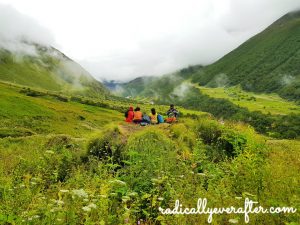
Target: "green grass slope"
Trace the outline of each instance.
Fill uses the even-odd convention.
[[[58,99],[55,97],[48,96],[32,97],[19,92],[23,89],[18,87],[14,87],[6,84],[0,83],[0,118],[1,122],[0,133],[0,138],[9,137],[19,137],[36,135],[65,134],[71,135],[75,137],[83,137],[92,132],[97,130],[105,125],[114,121],[118,121],[122,119],[122,113],[108,109],[96,107],[86,104],[82,104],[71,101],[67,102],[63,99]]]
[[[277,93],[283,97],[292,100],[299,100],[300,98],[300,11],[292,12],[284,16],[267,28],[267,29],[250,39],[233,51],[226,55],[218,61],[195,74],[192,81],[212,87],[237,85],[240,84],[242,88],[249,91],[262,92],[273,92]]]
[[[53,91],[75,93],[82,95],[87,95],[100,97],[108,94],[107,90],[101,83],[96,80],[78,64],[67,57],[56,49],[35,44],[24,42],[22,46],[23,50],[31,51],[29,54],[24,51],[12,51],[4,48],[0,49],[0,80],[16,84]]]

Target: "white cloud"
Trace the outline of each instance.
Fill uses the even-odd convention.
[[[19,15],[11,8],[6,12],[0,9],[0,35],[13,35],[25,33],[34,39],[53,44],[69,56],[78,61],[95,76],[100,78],[124,80],[143,75],[157,75],[170,72],[192,64],[207,64],[216,60],[255,34],[259,32],[278,18],[289,11],[300,8],[299,0],[168,0],[153,0],[149,1],[143,0],[72,0],[47,0],[43,1],[33,0],[0,0],[0,3],[5,3],[11,5],[24,14],[29,15],[32,19]],[[38,24],[45,26],[54,36],[56,44],[51,36],[48,41],[49,33]],[[3,34],[2,30],[8,30],[7,34]]]
[[[50,31],[45,28],[39,24],[36,20],[26,15],[24,15],[19,12],[11,6],[5,5],[0,4],[0,40],[14,42],[12,41],[28,40],[39,43],[46,44],[54,44],[54,39]]]

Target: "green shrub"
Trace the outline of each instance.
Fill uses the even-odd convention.
[[[115,163],[120,165],[122,161],[122,151],[123,151],[126,140],[121,134],[121,133],[118,127],[115,127],[104,130],[102,133],[99,137],[93,138],[89,141],[87,148],[87,155],[95,156],[96,157],[101,160],[108,161],[112,162],[110,163]]]

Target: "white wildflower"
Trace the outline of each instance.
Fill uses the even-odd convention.
[[[88,194],[82,189],[78,189],[80,190],[72,190],[72,193],[76,196],[83,198],[88,198]]]
[[[127,185],[126,184],[125,182],[117,179],[116,179],[112,181],[109,181],[109,183],[116,184],[123,186]]]
[[[59,205],[63,205],[65,203],[61,200],[55,200],[55,203]]]
[[[91,212],[91,208],[87,206],[83,206],[85,207],[82,207],[83,211],[89,212],[90,210]]]
[[[163,201],[165,199],[163,197],[159,197],[158,199],[159,201]]]
[[[236,219],[229,219],[229,223],[237,224],[238,222],[238,220]]]
[[[96,209],[97,207],[97,205],[93,203],[91,203],[87,206],[90,208],[92,208]]]
[[[69,191],[70,190],[66,190],[63,189],[59,191],[63,193],[68,193]]]

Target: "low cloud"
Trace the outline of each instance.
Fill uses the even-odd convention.
[[[55,43],[54,39],[50,31],[40,25],[37,21],[30,17],[22,14],[11,6],[5,5],[0,4],[0,48],[7,50],[13,53],[16,53],[20,55],[26,55],[37,56],[36,47],[31,43],[36,43],[41,44],[47,46],[51,45]]]
[[[34,54],[33,50],[21,44],[19,46],[20,40],[27,40],[48,45],[58,46],[65,54],[79,62],[95,77],[99,79],[127,81],[140,76],[159,75],[169,73],[190,65],[200,64],[206,65],[216,61],[251,37],[264,29],[273,22],[288,12],[300,9],[300,4],[299,0],[187,0],[156,0],[100,1],[92,0],[88,2],[82,0],[74,1],[71,6],[67,1],[53,0],[38,1],[32,0],[23,1],[13,0],[0,0],[12,6],[4,5],[0,5],[0,47],[29,54]],[[32,17],[27,16],[18,12],[13,6]],[[42,26],[47,25],[51,32]]]
[[[192,87],[193,87],[192,84],[184,82],[185,83],[182,83],[178,86],[174,88],[173,93],[172,91],[171,96],[175,95],[177,97],[181,100],[182,99],[185,97],[186,97],[187,93],[189,93]]]
[[[290,75],[283,75],[283,77],[281,79],[281,83],[284,85],[288,85],[292,84],[295,80],[295,77]]]
[[[170,4],[170,8],[165,11],[165,18],[158,11],[158,15],[153,14],[153,23],[150,23],[149,30],[155,30],[155,26],[160,27],[162,35],[158,35],[150,38],[143,38],[136,41],[133,49],[131,51],[122,49],[115,51],[111,54],[101,54],[97,57],[87,58],[81,61],[81,62],[92,74],[101,79],[110,79],[126,81],[138,76],[159,75],[172,72],[181,68],[191,65],[199,64],[206,65],[214,62],[235,48],[254,35],[260,32],[280,17],[289,12],[300,8],[300,4],[299,0],[231,0],[215,0],[211,1],[202,1],[198,4],[193,1],[187,1],[183,3],[182,11],[179,7],[178,2]],[[187,4],[191,4],[189,10],[185,10]],[[176,17],[181,18],[183,22],[178,22]],[[156,2],[158,9],[163,6]],[[136,20],[144,20],[143,15]],[[145,32],[147,28],[143,27],[140,29]],[[161,20],[161,25],[157,22],[158,18]],[[174,20],[178,23],[177,28],[175,23]],[[204,10],[200,9],[203,4]],[[165,30],[161,29],[164,24]],[[140,31],[136,31],[138,36]],[[136,34],[132,34],[134,38]],[[194,9],[192,9],[194,3]]]

